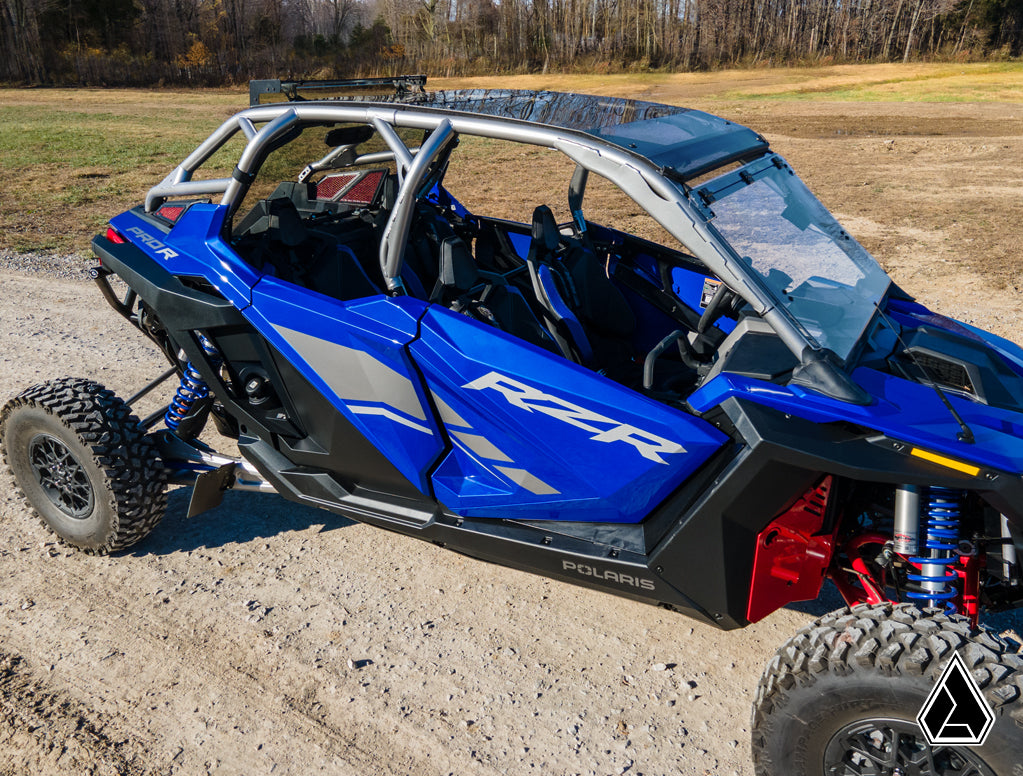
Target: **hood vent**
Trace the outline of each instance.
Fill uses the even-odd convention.
[[[918,372],[917,366],[923,370],[927,379],[942,387],[976,396],[977,392],[965,365],[959,362],[923,350],[913,349],[911,354],[906,353],[901,356],[902,360],[908,365],[913,373]]]

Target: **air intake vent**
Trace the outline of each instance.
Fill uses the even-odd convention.
[[[195,276],[180,276],[178,279],[185,287],[219,299],[224,299],[224,297],[211,283],[204,278]]]
[[[903,355],[903,359],[912,364],[918,364],[923,370],[929,380],[943,387],[976,395],[976,391],[965,366],[961,363],[947,359],[929,352],[914,350],[911,356],[907,354]]]

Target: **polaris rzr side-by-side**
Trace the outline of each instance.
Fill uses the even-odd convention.
[[[97,287],[116,311],[159,346],[171,367],[126,402],[90,379],[62,378],[26,389],[0,411],[3,456],[30,505],[61,540],[89,552],[114,552],[141,540],[158,524],[169,484],[193,485],[189,515],[214,507],[228,488],[266,491],[486,560],[675,610],[726,630],[746,626],[795,601],[816,599],[829,578],[850,606],[804,628],[780,649],[760,680],[753,711],[752,750],[758,775],[1014,776],[1023,761],[1023,659],[1016,645],[979,626],[982,613],[1023,605],[1023,350],[1009,342],[931,311],[900,290],[757,132],[699,111],[641,101],[559,93],[488,90],[426,92],[421,79],[398,79],[396,94],[304,101],[300,84],[254,85],[254,104],[229,119],[93,243]],[[493,201],[520,175],[540,178],[567,198],[564,222],[539,201],[527,223],[479,213],[449,174],[474,142],[475,187]],[[664,232],[656,242],[609,224],[592,192],[606,185]],[[492,170],[497,146],[545,150],[567,164],[521,169]],[[140,420],[130,406],[174,377],[178,384],[164,409]],[[222,454],[198,437],[210,425],[237,445],[240,457]],[[289,100],[258,105],[261,91],[278,91]]]

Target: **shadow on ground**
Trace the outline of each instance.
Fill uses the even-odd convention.
[[[167,513],[152,535],[127,554],[134,556],[161,555],[220,547],[231,544],[242,544],[292,531],[299,531],[319,525],[321,533],[351,526],[353,521],[325,510],[300,505],[273,494],[233,491],[225,492],[222,505],[192,518],[186,518],[191,488],[177,488],[168,494]],[[828,582],[817,599],[789,604],[787,609],[805,614],[815,619],[846,605],[834,585]],[[998,632],[1011,630],[1018,634],[1023,633],[1023,610],[983,614],[982,623]]]
[[[205,548],[216,548],[231,544],[242,544],[292,531],[298,531],[317,525],[321,526],[320,532],[342,528],[355,524],[350,520],[323,509],[318,509],[291,502],[275,494],[234,491],[225,492],[223,502],[218,507],[191,518],[186,518],[192,488],[177,488],[169,493],[166,515],[151,535],[127,554],[134,556],[163,555]]]

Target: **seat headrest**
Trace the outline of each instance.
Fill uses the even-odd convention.
[[[269,229],[273,238],[278,240],[286,246],[293,247],[299,245],[307,239],[308,232],[295,205],[290,198],[282,197],[267,201],[267,210],[269,218]]]
[[[479,279],[479,271],[467,245],[459,236],[447,236],[440,242],[439,273],[439,280],[444,287],[462,292],[467,291],[475,286]]]
[[[532,238],[534,242],[540,243],[547,252],[555,251],[560,243],[560,232],[553,214],[549,207],[544,204],[535,208],[532,220]]]

